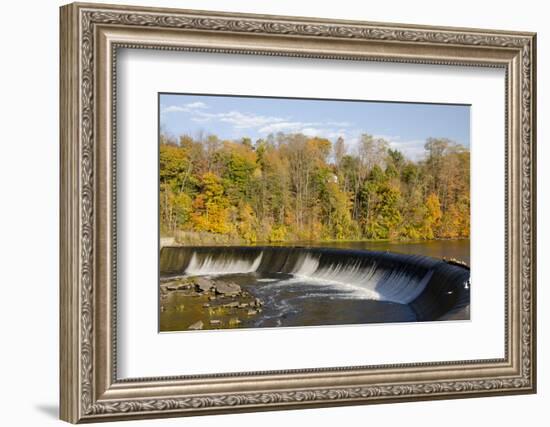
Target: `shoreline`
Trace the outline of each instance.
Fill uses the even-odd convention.
[[[470,237],[452,238],[424,239],[415,240],[411,239],[399,240],[382,239],[332,240],[300,241],[284,241],[280,242],[258,241],[252,243],[243,241],[225,242],[219,242],[213,241],[197,243],[191,241],[182,243],[175,241],[175,237],[164,236],[160,236],[160,240],[171,240],[170,244],[164,246],[180,247],[191,246],[248,246],[252,247],[261,246],[271,246],[275,247],[279,246],[300,247],[316,246],[323,247],[323,244],[327,244],[334,243],[338,244],[355,243],[373,243],[402,244],[427,244],[435,242],[440,242],[463,241],[470,240]]]

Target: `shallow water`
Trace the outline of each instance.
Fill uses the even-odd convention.
[[[163,304],[165,309],[160,315],[161,331],[172,331],[185,330],[192,324],[199,320],[203,320],[206,329],[211,329],[207,321],[211,318],[219,319],[223,322],[219,327],[224,329],[237,327],[229,324],[230,319],[239,317],[240,321],[239,328],[333,325],[400,322],[411,322],[417,320],[414,310],[408,305],[363,298],[353,290],[335,283],[310,281],[305,279],[284,274],[275,274],[263,275],[254,273],[217,276],[209,276],[214,279],[219,278],[237,283],[245,290],[263,302],[262,312],[253,316],[239,316],[239,309],[234,309],[227,312],[207,315],[199,309],[206,300],[199,297],[189,297],[174,292]]]

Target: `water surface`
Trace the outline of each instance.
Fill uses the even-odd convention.
[[[447,241],[404,243],[382,242],[337,242],[329,248],[304,243],[293,247],[266,246],[226,247],[166,247],[161,252],[161,280],[190,280],[194,277],[204,277],[214,282],[221,280],[238,284],[247,296],[226,297],[207,292],[189,290],[164,293],[161,300],[160,331],[181,331],[200,321],[203,329],[245,328],[407,322],[444,319],[446,313],[453,313],[453,320],[469,318],[469,272],[467,268],[442,262],[437,258],[453,258],[469,263],[469,240]],[[263,302],[260,310],[252,309],[245,304],[256,298]]]
[[[345,249],[363,249],[375,251],[386,251],[414,255],[422,255],[437,258],[456,259],[470,265],[470,239],[451,239],[447,240],[439,240],[410,242],[390,241],[352,241],[342,242],[338,241],[332,242],[302,242],[297,245],[317,247],[329,247]]]

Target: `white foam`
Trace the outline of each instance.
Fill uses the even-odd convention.
[[[319,267],[319,256],[314,257],[309,253],[304,253],[306,254],[301,254],[296,264],[293,269],[292,274],[299,276],[312,276]]]
[[[369,299],[393,302],[403,304],[408,304],[417,298],[423,291],[432,276],[433,272],[428,270],[421,279],[402,270],[388,271],[373,263],[367,267],[363,266],[360,259],[349,262],[338,262],[320,266],[320,255],[307,253],[300,254],[291,272],[292,277],[286,280],[268,279],[257,279],[261,282],[266,282],[271,286],[278,286],[293,285],[299,282],[312,285],[324,286],[334,290],[343,292],[338,296],[348,298]],[[194,252],[185,273],[187,275],[213,275],[255,273],[262,262],[263,251],[254,259],[237,259],[233,257],[227,258],[220,256],[205,255],[201,260]]]
[[[352,263],[334,263],[319,269],[319,259],[307,254],[293,274],[306,280],[310,283],[316,283],[345,291],[348,297],[388,301],[404,304],[410,303],[420,295],[429,281],[433,273],[429,270],[419,282],[417,278],[401,271],[391,272],[388,277],[387,271],[381,271],[375,263],[365,269],[359,260]]]
[[[185,272],[188,275],[215,275],[228,274],[251,273],[257,270],[262,260],[263,252],[261,252],[253,261],[247,260],[224,259],[221,257],[212,257],[211,255],[207,255],[204,259],[200,260],[194,252]]]

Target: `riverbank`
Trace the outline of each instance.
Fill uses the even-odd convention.
[[[228,234],[219,234],[206,232],[186,231],[179,231],[174,235],[160,235],[161,246],[177,246],[181,245],[204,246],[242,245],[251,246],[332,246],[333,244],[350,243],[388,243],[397,244],[420,243],[447,241],[452,241],[469,240],[469,237],[426,239],[368,239],[364,238],[356,239],[344,239],[340,240],[336,239],[298,240],[294,239],[275,241],[261,239],[251,242],[234,235]]]

